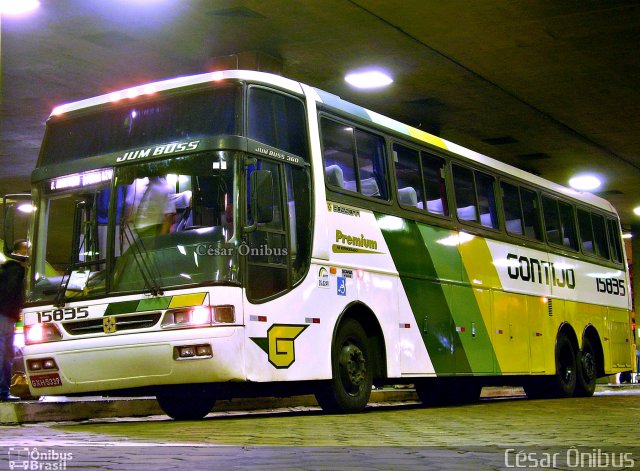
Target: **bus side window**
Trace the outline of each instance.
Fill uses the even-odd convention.
[[[365,196],[371,196],[384,199],[387,199],[387,184],[384,153],[385,148],[384,141],[382,137],[360,130],[356,130],[356,144],[360,186],[359,192]]]
[[[498,228],[498,222],[494,186],[495,179],[490,175],[453,165],[454,186],[458,218],[463,221],[469,221],[479,223],[485,227]]]
[[[593,229],[596,254],[601,257],[608,259],[609,257],[609,248],[607,243],[605,223],[604,217],[596,214],[591,214],[592,224]]]
[[[431,213],[449,216],[449,211],[446,195],[446,185],[444,175],[445,167],[446,163],[444,159],[422,152],[422,159],[423,175],[426,198],[426,210]]]
[[[507,232],[513,234],[524,235],[524,228],[519,191],[518,187],[504,182],[501,183],[503,195],[503,203],[505,219],[505,224]]]
[[[524,235],[531,238],[541,241],[543,240],[542,231],[542,226],[540,218],[540,214],[538,210],[539,206],[536,192],[524,188],[520,188],[520,194],[523,213],[524,228],[525,232]]]
[[[498,228],[498,220],[496,206],[494,182],[495,181],[494,177],[480,172],[475,172],[476,179],[478,203],[480,218],[480,222],[484,227]]]
[[[578,223],[581,243],[582,251],[587,254],[595,254],[594,240],[592,227],[590,213],[579,208],[577,212],[578,216]]]
[[[478,221],[476,209],[476,196],[472,170],[466,168],[453,165],[453,175],[457,214],[459,219],[463,221],[471,221],[476,222]]]
[[[306,120],[304,107],[301,101],[292,97],[257,87],[250,87],[249,92],[249,102],[248,137],[302,157],[308,162],[308,142]]]
[[[334,187],[355,191],[356,185],[355,154],[353,133],[353,129],[342,124],[322,118],[322,134],[323,154],[325,169],[325,176],[327,184]]]
[[[573,206],[565,202],[559,201],[558,204],[560,212],[560,217],[562,228],[563,239],[562,240],[564,246],[578,251],[578,244],[575,223]]]
[[[398,201],[401,206],[406,206],[424,209],[425,205],[422,188],[422,183],[420,177],[419,152],[397,144],[394,144],[393,148],[395,173],[398,184]]]
[[[543,196],[543,206],[545,230],[548,243],[549,242],[558,245],[562,245],[562,237],[560,227],[558,208],[556,200],[545,196]]]
[[[623,262],[622,249],[621,247],[619,227],[617,221],[610,219],[608,221],[608,230],[609,244],[611,248],[612,260],[615,262],[619,263]]]

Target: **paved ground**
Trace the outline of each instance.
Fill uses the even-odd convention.
[[[299,469],[322,470],[345,469],[365,470],[440,469],[506,469],[516,467],[572,469],[640,469],[639,423],[640,419],[640,389],[618,389],[598,392],[594,398],[561,400],[487,399],[469,406],[422,408],[413,401],[372,405],[362,415],[328,415],[313,407],[294,407],[260,411],[224,411],[211,414],[201,422],[174,422],[160,415],[141,418],[99,419],[71,422],[0,426],[0,469],[8,469],[11,462],[17,470],[26,463],[29,469],[75,469]]]

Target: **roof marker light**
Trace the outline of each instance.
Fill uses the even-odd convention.
[[[600,179],[596,176],[587,174],[573,176],[569,181],[569,185],[573,188],[577,190],[584,191],[589,191],[594,190],[600,187],[602,183]]]
[[[387,86],[391,84],[393,80],[390,76],[383,72],[378,70],[365,70],[367,71],[354,72],[350,73],[345,76],[345,81],[356,88],[367,89],[379,88]]]

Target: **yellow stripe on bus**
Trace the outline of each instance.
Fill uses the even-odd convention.
[[[205,299],[207,293],[194,293],[192,294],[176,295],[172,297],[172,299],[169,305],[169,308],[176,308],[192,306],[200,305],[204,304]]]

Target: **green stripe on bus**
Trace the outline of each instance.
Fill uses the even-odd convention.
[[[381,229],[399,274],[403,286],[433,365],[438,374],[464,373],[468,374],[495,373],[497,366],[494,350],[478,304],[463,266],[457,244],[458,238],[457,232],[404,220],[402,229]],[[391,227],[383,223],[382,227]]]
[[[160,310],[167,309],[171,301],[172,297],[167,297],[152,298],[140,300],[139,304],[136,310],[139,311]]]
[[[126,313],[135,312],[137,308],[139,301],[137,300],[130,301],[126,301],[114,303],[110,303],[105,311],[104,316],[117,315]]]

